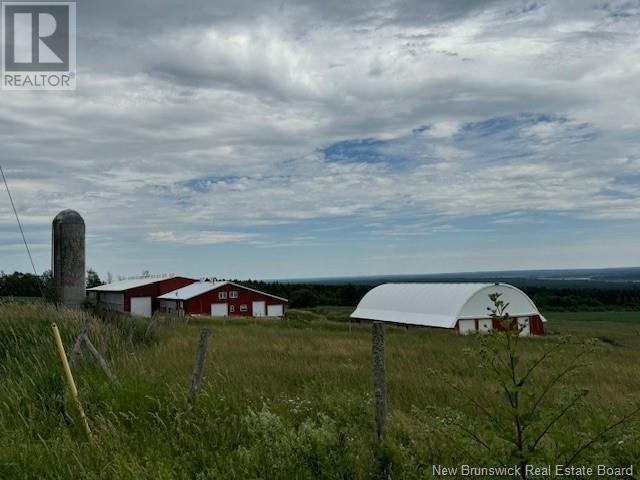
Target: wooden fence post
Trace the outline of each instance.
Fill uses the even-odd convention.
[[[81,333],[77,338],[73,348],[70,355],[70,362],[69,362],[71,370],[74,370],[82,352],[81,351],[84,333]]]
[[[190,406],[195,399],[195,396],[200,386],[203,377],[204,365],[208,345],[209,335],[209,330],[205,328],[201,330],[200,339],[196,356],[196,361],[190,387],[188,394],[188,402]]]
[[[98,363],[101,368],[110,381],[117,384],[117,380],[114,374],[110,370],[106,361],[103,357],[94,346],[90,340],[86,332],[83,336],[84,342],[87,348],[94,358]]]
[[[79,399],[77,388],[72,374],[57,325],[53,322],[52,327],[54,338],[60,357],[66,377],[68,383],[71,391],[72,397],[77,407],[88,437],[91,438],[91,432],[88,421],[81,403]]]
[[[372,327],[372,346],[373,368],[373,380],[374,394],[375,416],[378,439],[381,439],[384,433],[386,425],[387,409],[386,386],[385,363],[385,348],[384,325],[382,322],[373,322]]]
[[[145,342],[147,342],[151,340],[155,334],[156,331],[158,326],[159,318],[158,316],[154,314],[151,319],[150,321],[144,337]]]

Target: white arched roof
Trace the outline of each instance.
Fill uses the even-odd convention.
[[[535,305],[524,292],[508,284],[464,283],[392,283],[378,286],[367,293],[360,302],[355,311],[351,314],[351,318],[447,328],[454,328],[458,319],[471,318],[488,318],[493,305],[489,298],[491,293],[502,293],[501,299],[510,304],[506,310],[512,317],[521,316],[540,315]]]

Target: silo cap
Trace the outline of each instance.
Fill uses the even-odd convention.
[[[66,209],[68,210],[64,210],[57,214],[52,223],[76,224],[84,224],[84,221],[80,214],[76,211],[71,209]]]

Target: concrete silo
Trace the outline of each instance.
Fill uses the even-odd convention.
[[[85,272],[85,223],[79,213],[73,210],[64,210],[55,217],[52,223],[52,268],[55,288],[61,302],[71,308],[79,308],[86,295]]]

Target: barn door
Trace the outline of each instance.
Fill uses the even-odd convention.
[[[478,320],[478,331],[481,333],[487,333],[492,331],[493,330],[492,319],[482,319]]]
[[[130,302],[130,310],[132,314],[147,317],[152,317],[152,301],[151,297],[132,297]]]
[[[528,317],[522,317],[518,318],[518,327],[520,331],[520,336],[529,336],[531,333],[530,326],[530,322]]]
[[[252,315],[255,317],[264,317],[266,314],[266,302],[262,301],[254,301],[252,305]]]
[[[475,320],[471,320],[467,319],[468,320],[460,320],[458,321],[458,325],[459,333],[462,334],[468,334],[472,333],[476,331],[476,327]]]
[[[284,315],[283,309],[283,305],[268,305],[267,308],[267,316],[272,317],[280,317]]]
[[[224,317],[228,316],[228,304],[226,303],[214,303],[211,307],[211,315],[214,317]]]

